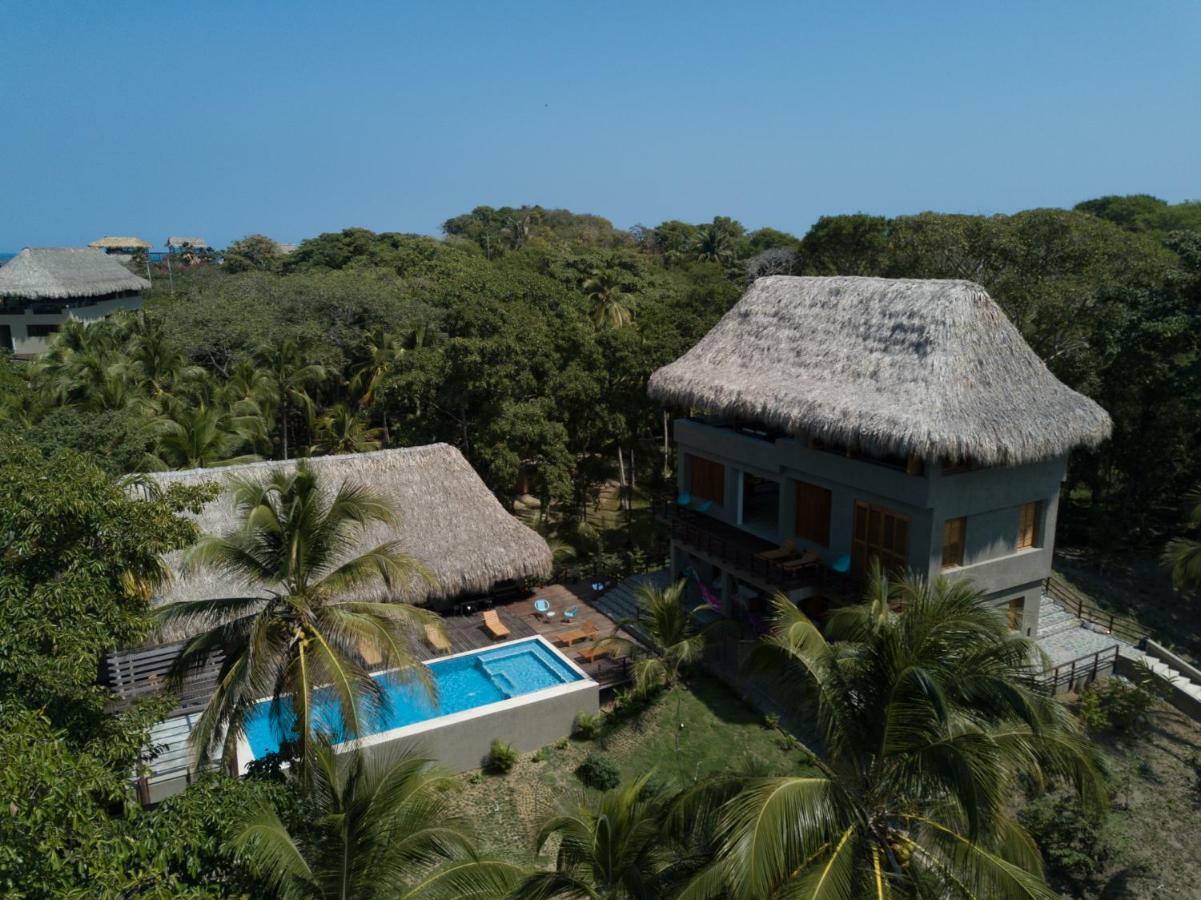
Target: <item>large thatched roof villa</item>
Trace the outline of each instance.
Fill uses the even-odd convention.
[[[374,524],[362,537],[363,550],[392,540],[429,570],[435,584],[416,578],[393,597],[378,596],[366,599],[388,599],[439,606],[463,594],[482,594],[507,581],[545,580],[551,575],[552,555],[544,539],[508,513],[457,449],[444,443],[425,446],[311,458],[307,461],[314,471],[335,486],[345,479],[371,489],[391,504],[400,514],[395,525]],[[213,571],[186,577],[178,572],[179,555],[169,560],[178,573],[166,588],[164,600],[187,601],[226,596],[249,596],[250,587]],[[231,478],[252,478],[278,470],[293,471],[297,463],[273,461],[205,469],[155,473],[148,476],[162,486],[174,484],[228,483]],[[226,534],[239,525],[230,492],[223,490],[197,517],[202,533]]]
[[[30,357],[47,349],[47,339],[69,318],[89,323],[104,318],[116,311],[141,309],[141,292],[151,285],[148,281],[133,274],[116,259],[94,248],[25,248],[0,268],[0,349],[7,348],[18,357]]]
[[[762,609],[762,593],[782,587],[820,613],[823,569],[862,574],[874,557],[892,569],[909,569],[927,577],[968,577],[1009,609],[1011,626],[1035,634],[1043,579],[1050,573],[1059,488],[1072,447],[1097,444],[1110,434],[1110,418],[1098,405],[1057,381],[982,287],[965,281],[780,276],[760,279],[695,347],[651,376],[648,393],[668,406],[698,414],[676,420],[681,501],[674,514],[673,567],[692,570],[722,593],[727,610],[754,618]]]

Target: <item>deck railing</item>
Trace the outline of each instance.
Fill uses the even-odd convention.
[[[1137,646],[1143,644],[1149,635],[1135,619],[1117,615],[1102,609],[1089,597],[1053,573],[1044,583],[1045,594],[1057,604],[1076,617],[1105,633],[1121,638]]]
[[[1098,678],[1112,674],[1116,666],[1120,648],[1117,643],[1091,654],[1086,655],[1063,663],[1053,668],[1036,682],[1036,686],[1042,691],[1051,695],[1077,690],[1098,680]]]
[[[674,538],[702,552],[776,587],[787,589],[817,584],[824,580],[824,568],[818,563],[800,570],[786,568],[774,561],[759,558],[756,551],[749,549],[746,545],[722,536],[717,528],[708,524],[704,513],[679,508],[674,502],[662,501],[655,505],[655,515],[668,525]]]

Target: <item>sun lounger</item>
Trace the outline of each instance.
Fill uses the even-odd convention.
[[[578,627],[566,632],[562,632],[555,636],[555,640],[561,642],[566,646],[570,646],[577,642],[582,641],[595,636],[599,633],[598,627],[592,623],[585,623]]]
[[[483,622],[485,628],[493,639],[498,639],[505,638],[510,636],[510,631],[501,621],[498,614],[495,610],[488,610],[483,613]]]
[[[425,624],[424,629],[426,642],[432,649],[439,653],[449,653],[452,649],[452,645],[443,632],[436,626],[432,624]]]
[[[778,563],[780,567],[786,570],[796,570],[811,566],[816,566],[820,560],[819,555],[812,551],[807,551],[796,559],[786,561]]]
[[[589,663],[593,663],[599,658],[607,655],[611,655],[615,656],[618,648],[613,644],[601,641],[579,651],[579,658]]]
[[[771,561],[785,560],[796,556],[796,547],[794,539],[788,539],[775,549],[765,551],[755,554],[756,559]]]

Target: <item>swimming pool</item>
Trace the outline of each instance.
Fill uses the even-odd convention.
[[[436,688],[436,699],[432,699],[420,684],[401,680],[389,672],[373,676],[384,690],[387,701],[379,711],[370,716],[362,738],[491,706],[541,692],[589,680],[586,675],[543,639],[535,637],[433,661],[427,664]],[[291,736],[293,722],[289,704],[281,703],[273,717],[271,700],[263,700],[246,715],[244,739],[251,756],[256,759],[277,750],[284,736]],[[320,728],[330,732],[336,742],[344,739],[338,720],[339,709],[333,692],[323,688],[317,692],[315,716]]]

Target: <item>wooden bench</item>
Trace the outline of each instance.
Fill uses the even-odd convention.
[[[576,643],[593,637],[599,634],[599,629],[594,623],[585,623],[577,628],[555,635],[553,639],[569,647]]]

